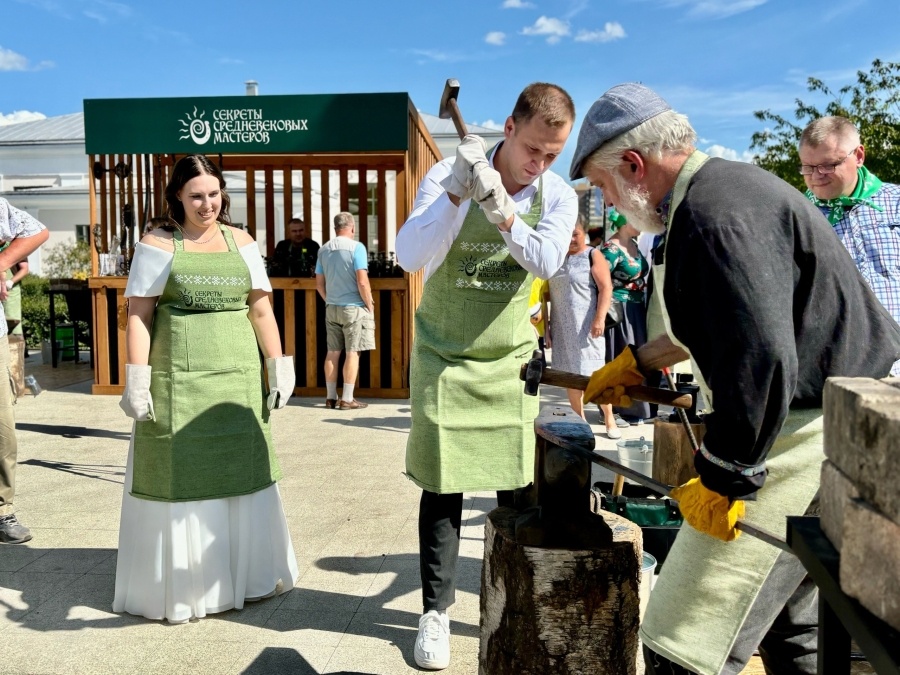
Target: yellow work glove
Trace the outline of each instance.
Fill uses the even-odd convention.
[[[615,359],[593,373],[583,395],[583,403],[595,402],[599,405],[610,404],[626,408],[632,405],[632,399],[625,394],[625,388],[642,384],[644,376],[639,369],[631,345],[624,350]]]
[[[685,520],[695,529],[723,541],[733,541],[740,535],[740,531],[734,526],[738,519],[743,518],[745,511],[744,501],[738,500],[732,501],[727,497],[706,488],[698,478],[693,478],[683,485],[673,489],[671,496],[678,501],[680,511]]]

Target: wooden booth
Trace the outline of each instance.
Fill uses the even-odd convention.
[[[371,254],[390,260],[396,233],[411,209],[417,186],[430,167],[440,159],[439,151],[406,93],[254,96],[143,99],[89,99],[84,102],[86,142],[91,179],[90,196],[92,272],[89,284],[93,300],[94,394],[119,394],[124,387],[127,268],[140,233],[151,217],[165,215],[164,189],[175,161],[187,154],[204,153],[225,172],[233,222],[242,226],[261,244],[261,254],[271,258],[278,240],[287,239],[287,222],[295,214],[307,223],[307,234],[323,245],[333,234],[333,216],[347,210],[357,217],[357,236]],[[409,396],[409,366],[414,312],[421,296],[422,273],[406,274],[395,268],[390,276],[371,275],[376,317],[376,350],[361,355],[358,394],[362,397],[405,398]],[[323,364],[325,352],[324,302],[317,295],[314,278],[272,277],[273,303],[286,354],[295,356],[298,396],[325,396]]]

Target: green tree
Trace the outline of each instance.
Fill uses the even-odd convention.
[[[797,98],[794,116],[797,123],[768,110],[754,112],[754,116],[759,120],[770,124],[770,128],[754,133],[751,140],[751,150],[757,150],[754,162],[802,190],[806,189],[803,179],[797,170],[800,162],[797,148],[802,131],[809,123],[822,116],[842,116],[851,120],[859,129],[862,142],[866,148],[866,167],[883,180],[895,183],[900,182],[900,91],[900,63],[884,62],[876,59],[868,72],[858,71],[856,83],[846,85],[835,91],[818,78],[810,77],[807,82],[808,90],[830,99],[822,110]]]
[[[63,241],[47,249],[42,261],[46,276],[53,278],[64,278],[87,279],[90,273],[90,265],[91,261],[90,248],[86,242],[78,241]]]

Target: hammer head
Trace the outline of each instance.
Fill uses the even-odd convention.
[[[533,355],[526,365],[524,378],[525,382],[524,393],[530,396],[537,396],[540,382],[543,373],[544,365],[540,350],[535,350]]]
[[[454,78],[450,78],[446,82],[439,106],[439,118],[444,119],[451,119],[451,111],[449,106],[449,102],[458,98],[460,86],[459,81]]]

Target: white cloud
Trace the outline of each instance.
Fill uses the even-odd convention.
[[[474,123],[478,126],[496,130],[502,131],[504,127],[503,124],[495,122],[493,119],[488,119],[483,122],[479,123]]]
[[[431,61],[446,63],[451,63],[463,61],[471,59],[471,56],[452,52],[446,52],[438,50],[416,49],[411,49],[410,53],[423,58],[419,60],[419,64]]]
[[[603,43],[627,37],[625,31],[621,24],[617,22],[607,22],[602,30],[589,31],[585,30],[581,30],[574,38],[576,42],[598,42]]]
[[[522,0],[504,0],[504,1],[501,7],[504,9],[522,9],[535,7],[533,3]]]
[[[663,0],[667,7],[688,7],[687,17],[702,19],[718,19],[725,18],[751,10],[766,3],[769,0]]]
[[[712,144],[705,151],[709,156],[723,158],[728,160],[745,162],[750,163],[753,159],[754,153],[748,150],[743,151],[739,154],[736,150],[717,144]]]
[[[108,0],[87,0],[85,9],[82,12],[85,16],[104,24],[112,20],[126,18],[131,16],[132,10],[130,6],[121,3]]]
[[[26,57],[11,50],[0,47],[0,71],[34,71],[54,66],[53,61],[43,61],[33,66]]]
[[[564,14],[565,20],[570,20],[585,10],[589,7],[589,0],[576,0],[571,3],[569,10]]]
[[[6,114],[0,113],[0,126],[4,126],[14,124],[38,120],[46,118],[46,115],[36,112],[21,110]]]
[[[733,89],[734,90],[706,88],[678,85],[655,88],[676,111],[686,114],[691,118],[702,117],[707,119],[740,118],[745,120],[752,119],[753,112],[759,110],[769,110],[781,114],[792,111],[794,107],[795,89],[779,85],[766,85]]]
[[[240,59],[233,58],[227,57],[222,57],[217,61],[223,65],[243,65],[244,61]]]
[[[490,31],[485,37],[485,42],[489,44],[497,46],[501,46],[505,43],[506,35],[505,33],[498,31]]]
[[[11,50],[0,47],[0,71],[23,71],[29,69],[29,63],[27,58]]]
[[[570,29],[568,23],[556,18],[541,16],[536,20],[535,25],[524,28],[520,34],[531,36],[547,36],[547,40],[548,44],[556,44],[564,37],[570,35]]]

